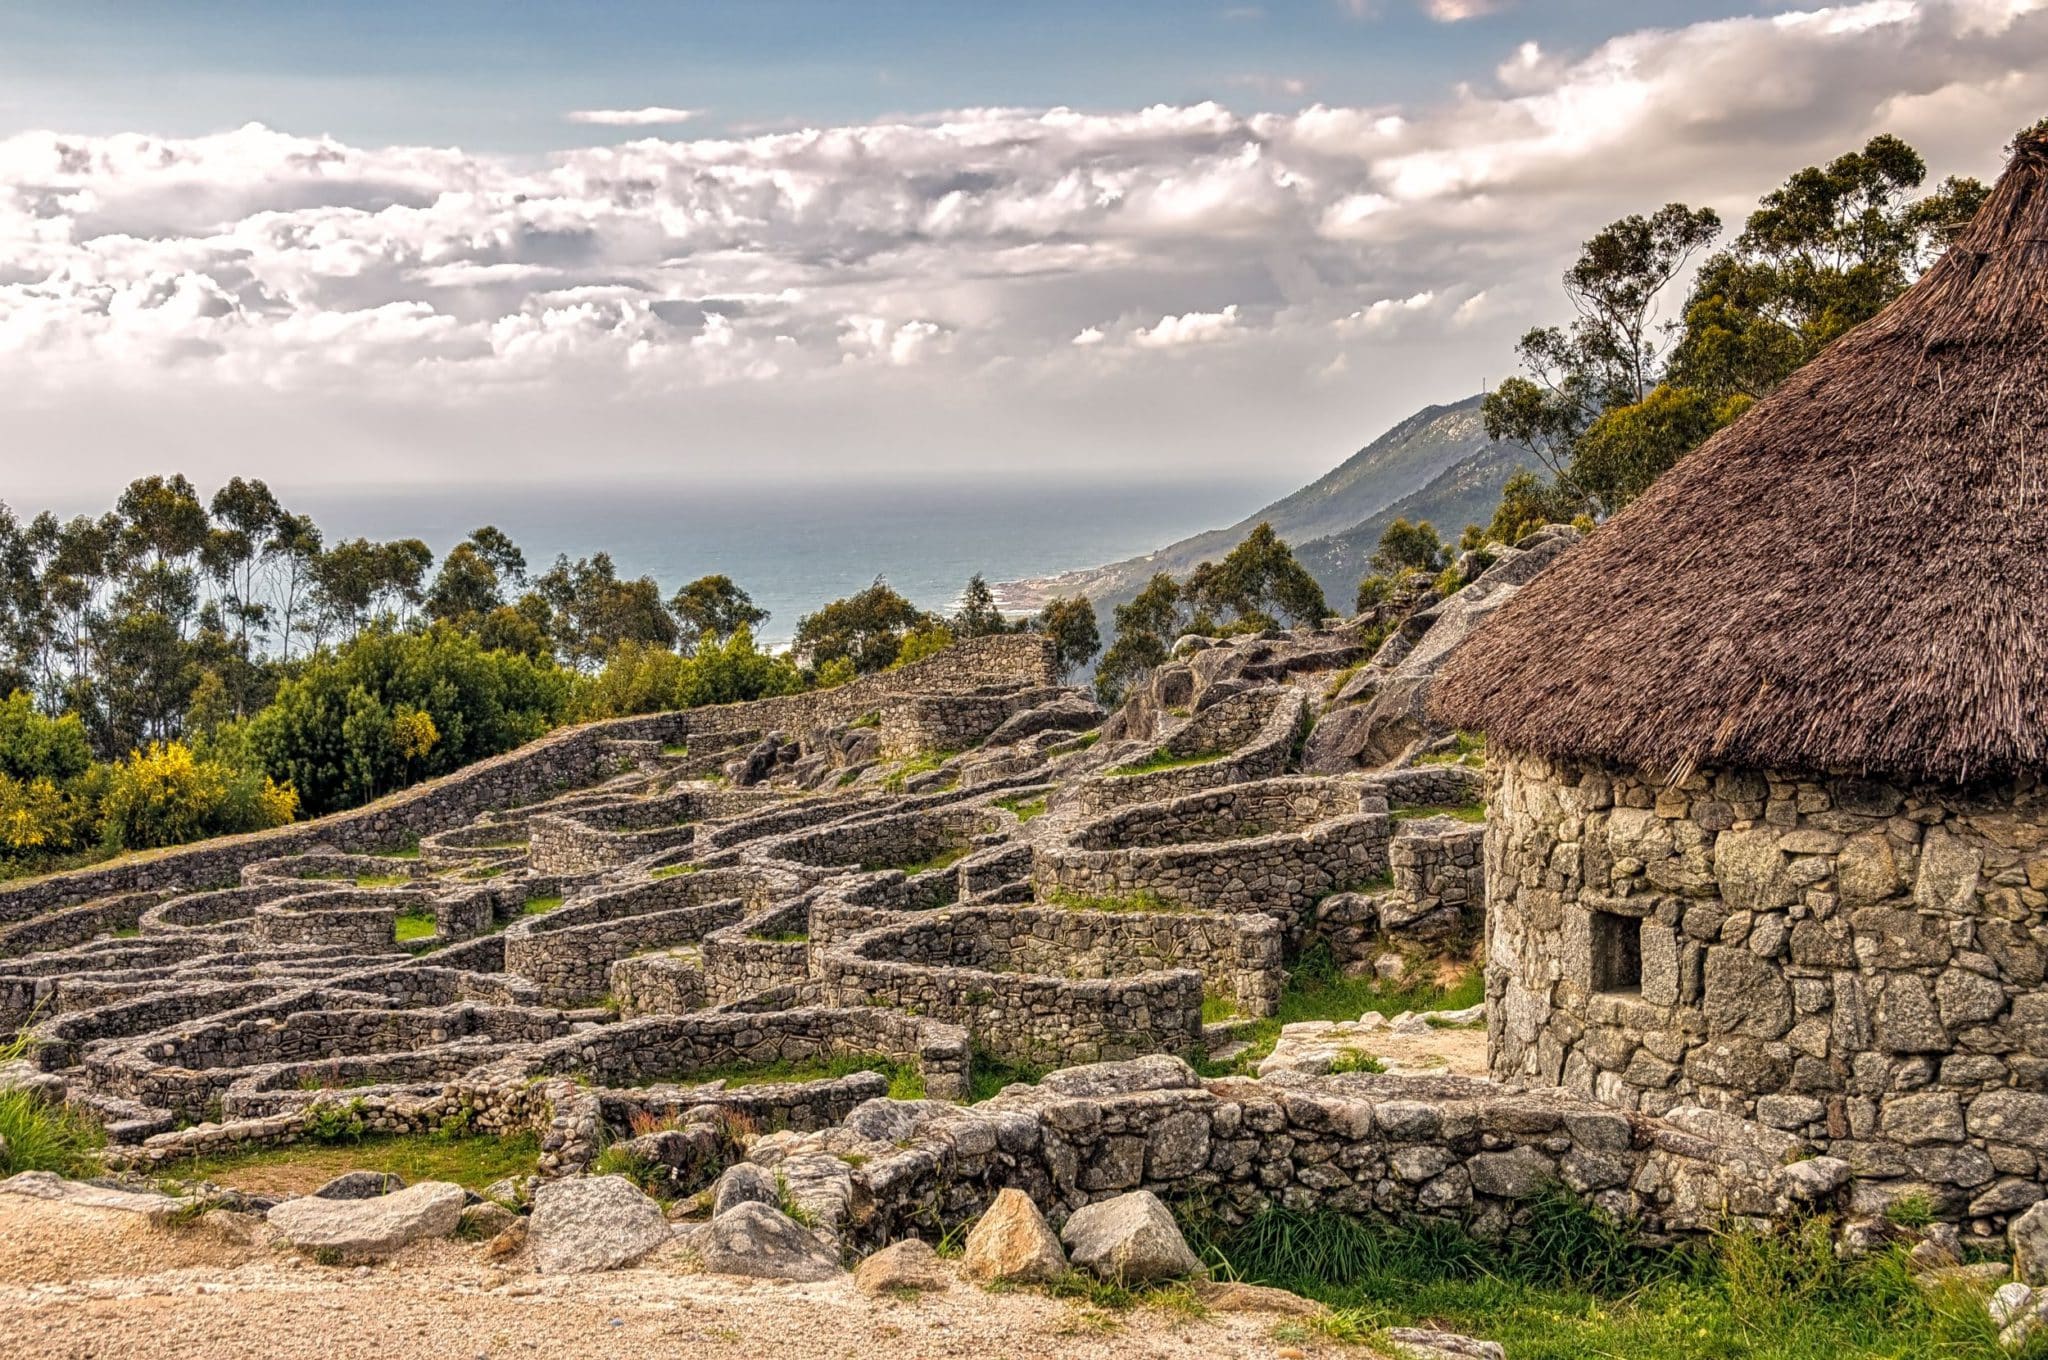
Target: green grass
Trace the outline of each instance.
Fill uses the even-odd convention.
[[[1110,768],[1105,774],[1112,777],[1129,777],[1161,771],[1199,766],[1215,763],[1227,758],[1229,751],[1215,751],[1183,756],[1177,756],[1162,748],[1144,760]]]
[[[1530,1224],[1505,1243],[1482,1243],[1451,1223],[1386,1224],[1329,1213],[1268,1210],[1237,1230],[1196,1236],[1219,1273],[1290,1289],[1323,1302],[1335,1311],[1313,1328],[1331,1341],[1368,1341],[1383,1328],[1406,1325],[1438,1327],[1499,1341],[1516,1360],[1694,1360],[1905,1360],[1909,1357],[2004,1357],[1980,1297],[1961,1292],[1924,1295],[1912,1282],[1897,1251],[1847,1263],[1833,1256],[1830,1224],[1822,1219],[1769,1236],[1733,1232],[1694,1246],[1656,1249],[1634,1245],[1625,1229],[1559,1191],[1533,1202]],[[2046,1338],[2015,1354],[2037,1358],[2048,1353]]]
[[[978,1103],[997,1094],[1006,1086],[1019,1083],[1036,1084],[1050,1069],[1000,1059],[977,1047],[971,1055],[970,1084],[967,1103]]]
[[[780,1061],[768,1064],[736,1064],[684,1074],[675,1080],[691,1084],[721,1080],[728,1089],[751,1085],[782,1085],[834,1079],[865,1072],[878,1072],[889,1079],[888,1098],[903,1100],[925,1099],[926,1089],[922,1071],[915,1065],[876,1055],[835,1055],[831,1057]]]
[[[746,938],[771,943],[794,943],[808,940],[809,935],[806,929],[789,929],[774,931],[749,931]]]
[[[959,753],[953,750],[936,750],[918,753],[902,761],[882,781],[883,790],[890,792],[903,792],[909,778],[938,771],[947,760]]]
[[[878,710],[860,716],[847,724],[848,729],[862,729],[879,727],[881,720],[881,715]]]
[[[388,849],[373,852],[377,857],[404,860],[417,860],[422,856],[418,842],[414,841],[408,844]]]
[[[1390,812],[1391,820],[1400,822],[1438,817],[1449,817],[1466,823],[1483,824],[1486,820],[1486,807],[1484,803],[1476,802],[1460,805],[1423,805],[1393,808]]]
[[[910,876],[926,872],[950,867],[966,857],[973,847],[957,846],[942,850],[927,858],[907,863],[864,863],[861,867],[864,872],[897,869]]]
[[[402,886],[412,881],[409,875],[401,874],[391,874],[387,875],[358,875],[354,881],[356,887],[363,888],[384,888]]]
[[[660,749],[660,755],[674,757],[681,757],[689,755],[689,747],[685,744],[679,744],[672,743],[663,745]]]
[[[658,868],[650,872],[650,878],[657,879],[664,879],[698,872],[702,866],[694,864],[682,864]]]
[[[52,1104],[30,1092],[17,1089],[0,1090],[0,1140],[4,1140],[4,1150],[0,1150],[0,1176],[10,1176],[23,1171],[40,1170],[74,1178],[96,1174],[99,1168],[96,1150],[106,1142],[103,1130],[94,1122],[66,1105]],[[26,1036],[0,1046],[0,1063],[23,1058],[29,1049]]]
[[[1199,909],[1169,902],[1150,890],[1140,889],[1128,893],[1093,895],[1054,890],[1043,897],[1043,904],[1078,911],[1184,913]]]
[[[1342,976],[1326,946],[1318,942],[1305,950],[1290,972],[1275,1014],[1247,1025],[1239,1035],[1250,1047],[1227,1063],[1193,1062],[1207,1076],[1244,1075],[1271,1053],[1283,1025],[1308,1021],[1355,1020],[1368,1010],[1392,1017],[1402,1012],[1465,1008],[1484,1000],[1484,977],[1476,967],[1448,989],[1427,981],[1390,985],[1372,976],[1349,978]]]
[[[1238,1018],[1240,1014],[1234,998],[1206,993],[1203,998],[1202,1019],[1204,1024],[1215,1024]]]
[[[560,896],[541,896],[529,898],[525,901],[522,908],[522,915],[541,915],[555,910],[563,905],[564,898]]]
[[[506,1177],[523,1177],[536,1172],[539,1152],[538,1138],[529,1132],[504,1136],[444,1135],[430,1133],[366,1138],[353,1142],[302,1144],[194,1159],[165,1165],[164,1174],[186,1181],[208,1180],[228,1186],[256,1191],[269,1187],[311,1189],[344,1172],[357,1169],[395,1173],[411,1184],[424,1180],[449,1181],[475,1191]]]
[[[1417,765],[1459,765],[1484,766],[1486,754],[1486,740],[1484,734],[1475,734],[1460,731],[1454,734],[1454,746],[1448,750],[1430,753],[1416,759]]]
[[[395,923],[395,940],[404,942],[432,937],[437,933],[437,920],[432,914],[407,913],[397,915]]]
[[[1329,1074],[1362,1073],[1384,1073],[1387,1069],[1384,1063],[1375,1056],[1358,1049],[1345,1049],[1336,1054],[1327,1070]]]
[[[114,939],[130,939],[139,938],[143,932],[138,924],[137,926],[114,929],[108,933],[108,937]]]
[[[1047,798],[1041,795],[1034,797],[1024,797],[1020,796],[995,800],[994,806],[1010,811],[1022,822],[1028,822],[1045,813],[1047,809]]]

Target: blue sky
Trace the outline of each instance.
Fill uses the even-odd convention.
[[[745,3],[398,3],[370,0],[331,5],[183,0],[168,5],[98,0],[16,0],[0,12],[0,133],[53,126],[72,132],[194,135],[251,122],[360,143],[427,142],[509,152],[602,142],[603,133],[562,123],[565,109],[662,105],[704,110],[698,130],[846,123],[984,104],[1117,108],[1212,99],[1286,108],[1310,103],[1383,104],[1430,97],[1492,64],[1532,37],[1558,49],[1590,47],[1622,27],[1680,24],[1758,9],[1756,5],[1648,0],[1538,0],[1446,24],[1411,0],[1386,0],[1361,12],[1340,0],[1238,5],[1149,0],[1039,0],[1034,4],[906,3],[901,0],[749,0]]]
[[[239,473],[349,487],[502,480],[970,480],[992,469],[1057,476],[1312,477],[1425,403],[1457,401],[1508,375],[1523,330],[1567,318],[1557,282],[1582,240],[1616,217],[1678,201],[1717,208],[1731,225],[1790,172],[1892,131],[1922,150],[1934,174],[1995,175],[2007,136],[2048,111],[2048,0],[1771,0],[1748,6],[1578,0],[1315,0],[1292,4],[652,4],[136,3],[16,0],[0,8],[0,454],[10,499],[103,497],[129,477],[174,466],[209,484]]]

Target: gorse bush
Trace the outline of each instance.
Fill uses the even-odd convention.
[[[102,835],[110,847],[140,849],[174,845],[206,837],[265,829],[291,822],[297,810],[297,794],[259,772],[199,757],[183,743],[151,743],[147,751],[138,751],[111,767],[100,802]]]

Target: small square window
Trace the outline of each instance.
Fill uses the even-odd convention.
[[[1591,916],[1592,982],[1595,991],[1611,993],[1640,993],[1642,980],[1641,921],[1637,918],[1605,912],[1594,912]]]

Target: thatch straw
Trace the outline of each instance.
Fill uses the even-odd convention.
[[[1682,461],[1637,502],[1524,589],[1473,636],[1435,684],[1431,707],[1441,721],[1487,732],[1499,747],[1555,756],[1592,756],[1662,772],[1699,766],[1783,769],[1965,783],[2048,769],[2048,135],[2023,138],[1995,192],[1960,239],[1906,295],[1835,343],[1767,399]]]

